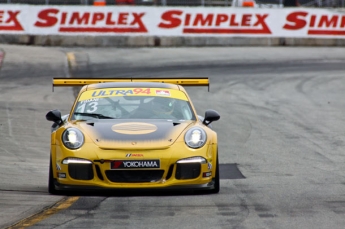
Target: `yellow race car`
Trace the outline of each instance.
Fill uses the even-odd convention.
[[[215,110],[206,110],[204,117],[198,116],[188,95],[183,86],[209,86],[208,78],[168,79],[87,79],[59,78],[53,80],[53,86],[83,86],[74,103],[69,114],[62,116],[60,110],[51,110],[46,115],[46,119],[53,122],[51,137],[51,153],[49,169],[49,180],[48,189],[50,193],[56,194],[61,190],[116,189],[181,189],[204,190],[209,193],[218,193],[220,188],[217,137],[216,132],[210,128],[210,123],[219,119],[220,115]]]

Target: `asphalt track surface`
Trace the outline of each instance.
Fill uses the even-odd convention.
[[[0,73],[0,227],[5,229],[30,216],[35,216],[12,228],[164,228],[215,228],[230,229],[299,228],[310,229],[322,228],[343,229],[345,222],[345,48],[295,48],[269,47],[199,48],[122,49],[110,48],[72,49],[0,45],[5,54]],[[221,119],[212,126],[218,131],[220,158],[221,165],[236,165],[244,177],[230,175],[231,171],[223,167],[220,193],[215,195],[196,194],[187,192],[169,193],[74,193],[68,196],[52,196],[47,193],[47,180],[49,156],[50,123],[45,120],[45,113],[51,109],[58,108],[64,113],[68,113],[74,97],[73,88],[57,88],[52,92],[51,81],[53,77],[67,77],[72,74],[81,77],[209,77],[211,82],[210,93],[204,88],[187,88],[200,115],[207,109],[212,108],[221,113]],[[75,58],[70,73],[66,57],[70,51]]]

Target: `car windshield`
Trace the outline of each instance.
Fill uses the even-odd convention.
[[[182,91],[170,89],[148,88],[109,88],[105,89],[101,89],[86,91],[81,94],[73,112],[71,119],[76,120],[110,119],[162,119],[185,120],[195,120],[195,116],[187,97]]]

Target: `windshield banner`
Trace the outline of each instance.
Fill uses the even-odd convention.
[[[188,100],[185,93],[181,91],[165,88],[103,88],[105,89],[100,89],[87,91],[83,92],[78,101],[82,101],[87,100],[87,101],[95,99],[108,97],[125,96],[152,96],[167,97],[179,99],[183,100],[188,101]]]

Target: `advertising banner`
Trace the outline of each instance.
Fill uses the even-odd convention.
[[[0,34],[60,35],[123,36],[188,36],[227,37],[284,37],[307,38],[345,38],[345,13],[334,9],[288,8],[258,8],[192,7],[158,7],[112,6],[101,7],[87,6],[43,6],[21,5],[2,5],[0,12]]]

